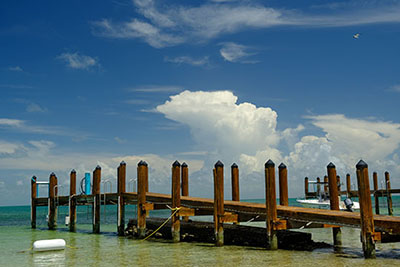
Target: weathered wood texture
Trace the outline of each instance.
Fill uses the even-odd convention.
[[[49,205],[48,228],[52,230],[56,229],[57,225],[57,209],[56,204],[57,206],[56,200],[58,193],[57,182],[57,178],[55,174],[51,172],[49,179],[49,199],[48,197]]]
[[[285,164],[281,163],[278,168],[279,170],[279,197],[280,205],[288,206],[289,205],[288,194],[288,183],[287,172],[287,168]]]
[[[180,208],[181,205],[180,200],[180,193],[181,187],[180,189],[180,184],[181,176],[180,178],[181,168],[179,161],[175,161],[172,166],[172,186],[171,190],[172,206],[172,210],[171,212],[173,216],[172,215],[171,222],[172,222],[171,226],[171,230],[173,242],[179,242],[180,240],[180,217],[178,212],[175,212],[176,209]]]
[[[93,187],[92,191],[93,195],[93,200],[94,198],[93,205],[93,233],[97,233],[96,234],[100,233],[100,216],[101,204],[100,193],[101,173],[101,167],[97,166],[93,172]]]
[[[388,212],[389,215],[393,215],[392,198],[391,194],[391,190],[390,177],[389,172],[385,172],[385,180],[387,196],[387,200]]]
[[[278,223],[277,216],[276,202],[275,181],[275,164],[270,160],[265,163],[265,182],[266,196],[265,194],[266,202],[266,227],[268,244],[267,247],[269,249],[274,250],[278,248],[277,240],[276,225]]]
[[[231,224],[226,224],[224,228],[224,239],[226,245],[235,245],[259,247],[267,248],[267,240],[259,237],[266,236],[266,228],[255,227]],[[278,244],[278,248],[281,249],[308,251],[318,248],[330,247],[330,245],[322,242],[313,242],[310,233],[296,232],[286,230],[282,230],[277,232]],[[190,222],[181,222],[181,241],[186,242],[196,242],[215,243],[214,228],[212,222],[206,222],[190,221]],[[160,226],[165,220],[161,218],[149,218],[147,221],[148,234],[149,234]],[[171,222],[160,229],[155,236],[156,238],[173,239],[169,229]],[[135,232],[134,226],[136,225],[136,219],[131,219],[127,227],[126,231],[134,236]]]
[[[360,160],[360,162],[356,165],[357,171],[357,177],[359,197],[360,206],[361,222],[361,241],[363,246],[364,258],[375,258],[375,251],[374,228],[374,220],[372,210],[372,205],[371,200],[368,173],[368,165],[364,161]]]
[[[336,169],[335,165],[331,162],[327,167],[328,179],[329,185],[330,207],[331,210],[339,210],[339,203],[338,184],[338,180],[340,185],[340,179],[336,174]],[[332,228],[333,237],[333,241],[335,249],[338,250],[342,245],[341,233],[341,229],[339,228]]]
[[[70,189],[69,208],[69,230],[72,232],[76,231],[76,201],[74,197],[75,197],[76,193],[76,171],[74,170],[72,170],[70,174]]]
[[[138,162],[137,173],[137,181],[138,179],[137,188],[137,198],[138,204],[137,213],[138,232],[139,238],[144,238],[145,236],[146,222],[146,211],[145,207],[146,201],[146,186],[148,183],[147,179],[148,175],[148,172],[147,163],[143,161]]]
[[[36,176],[33,176],[31,179],[31,228],[35,229],[36,227],[36,206],[37,190],[37,186],[36,182],[37,180]]]
[[[215,165],[215,173],[214,192],[215,196],[214,197],[215,203],[214,208],[214,212],[215,238],[216,246],[224,246],[224,230],[223,226],[224,206],[224,165],[219,160]]]
[[[239,181],[239,170],[238,165],[234,163],[231,167],[231,177],[232,195],[232,200],[235,201],[240,201]]]
[[[122,194],[126,192],[126,164],[125,162],[121,162],[117,170],[117,185],[118,201],[117,206],[118,204],[117,215],[117,231],[119,236],[123,236],[125,232],[124,230],[125,226],[125,200]]]
[[[181,183],[182,191],[181,195],[184,196],[189,196],[189,179],[188,166],[184,161],[181,166]],[[189,217],[187,216],[183,216],[182,220],[188,221],[189,219]]]
[[[375,210],[375,214],[380,214],[379,205],[379,198],[378,194],[374,193]],[[378,177],[376,172],[374,172],[373,175],[373,179],[374,191],[376,192],[378,189]]]

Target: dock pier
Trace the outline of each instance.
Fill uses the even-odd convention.
[[[93,186],[90,194],[76,194],[76,171],[72,170],[70,174],[70,195],[58,196],[58,182],[55,173],[50,174],[49,182],[40,182],[34,175],[31,181],[31,227],[36,229],[36,207],[41,206],[48,206],[49,212],[48,229],[53,230],[57,228],[57,206],[69,206],[69,231],[76,231],[77,206],[92,206],[92,215],[93,233],[100,233],[100,205],[117,205],[117,232],[119,236],[125,236],[125,205],[137,205],[137,218],[136,222],[137,235],[139,239],[143,239],[150,234],[145,227],[149,210],[171,210],[170,235],[173,242],[180,242],[182,238],[181,224],[187,229],[191,224],[198,226],[197,222],[189,220],[189,216],[213,216],[214,240],[216,246],[222,246],[231,238],[224,233],[224,226],[228,227],[230,232],[240,229],[247,232],[250,228],[241,226],[239,222],[258,221],[266,222],[265,234],[263,243],[268,250],[277,250],[284,232],[286,238],[290,242],[298,242],[295,236],[302,233],[289,231],[293,229],[314,228],[332,228],[334,248],[336,252],[341,249],[341,226],[361,228],[361,240],[365,258],[375,258],[375,242],[400,242],[400,217],[393,216],[379,215],[379,209],[372,210],[371,193],[375,199],[386,196],[391,206],[391,193],[400,193],[400,189],[391,189],[389,173],[385,173],[386,185],[385,189],[378,189],[376,174],[374,174],[374,190],[370,190],[368,175],[368,165],[362,160],[356,164],[358,190],[351,190],[350,174],[346,175],[347,191],[340,191],[335,165],[331,162],[327,167],[327,174],[324,178],[324,182],[318,182],[320,192],[322,183],[324,192],[330,195],[330,210],[288,206],[288,167],[282,163],[278,166],[279,196],[279,206],[275,190],[276,176],[275,164],[269,159],[265,164],[265,204],[259,203],[241,202],[239,194],[239,167],[234,163],[231,168],[232,200],[225,200],[224,195],[224,164],[218,161],[210,173],[214,179],[214,199],[189,196],[189,169],[186,163],[181,164],[176,160],[171,166],[171,194],[164,194],[149,192],[149,186],[148,164],[144,161],[140,161],[137,165],[137,192],[126,192],[126,163],[122,161],[117,169],[117,189],[115,193],[101,193],[101,167],[97,166],[93,172]],[[358,196],[360,200],[360,212],[339,211],[339,196],[342,192],[350,197]],[[45,197],[37,197],[37,186],[41,183],[49,184],[49,195]],[[305,178],[305,187],[306,199],[315,196],[315,192],[308,192],[309,179]]]

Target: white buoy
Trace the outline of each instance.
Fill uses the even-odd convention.
[[[44,251],[57,250],[61,250],[65,249],[66,245],[66,243],[64,239],[51,239],[49,240],[38,240],[33,243],[33,248],[32,246],[33,251]]]

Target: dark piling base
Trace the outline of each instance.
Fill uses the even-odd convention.
[[[224,224],[224,244],[227,245],[250,246],[257,247],[267,247],[267,233],[265,228],[247,226],[232,224]],[[311,234],[286,230],[277,231],[278,243],[278,248],[281,249],[293,250],[310,251],[319,248],[327,248],[332,246],[323,242],[314,242],[311,238]],[[190,222],[181,221],[181,226],[180,231],[181,237],[181,241],[186,242],[194,242],[215,243],[214,226],[214,222],[208,222],[188,221]],[[146,236],[150,234],[162,224],[166,220],[159,218],[149,218],[145,220],[147,229]],[[154,235],[155,238],[172,239],[171,228],[171,223],[169,222]],[[136,227],[137,223],[136,219],[130,219],[126,229],[126,236],[137,236],[137,231]]]

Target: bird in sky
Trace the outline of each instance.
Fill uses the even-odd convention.
[[[354,40],[355,39],[359,39],[360,35],[360,33],[357,33],[353,35]]]

